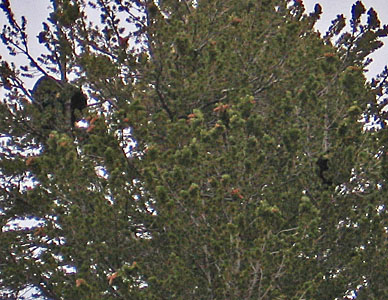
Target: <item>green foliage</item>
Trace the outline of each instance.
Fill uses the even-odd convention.
[[[356,290],[362,299],[383,299],[387,297],[386,250],[388,162],[384,104],[387,70],[367,84],[363,72],[368,63],[368,55],[381,46],[381,38],[388,35],[387,25],[382,27],[375,11],[358,2],[353,6],[350,32],[343,32],[347,21],[339,15],[323,38],[312,29],[321,12],[320,5],[308,15],[300,1],[179,1],[92,1],[75,1],[53,1],[54,10],[38,39],[51,54],[35,58],[29,53],[25,28],[15,21],[7,0],[1,3],[10,24],[3,29],[2,39],[11,52],[26,54],[31,63],[19,70],[7,62],[2,62],[1,84],[8,91],[0,111],[0,131],[6,139],[1,153],[0,221],[3,229],[0,238],[0,281],[5,293],[16,295],[27,286],[37,287],[40,296],[52,299],[344,299]],[[91,104],[84,116],[85,128],[65,125],[66,100],[74,91],[69,83],[57,90],[56,81],[50,81],[34,97],[22,83],[22,75],[32,76],[35,72],[60,74],[62,83],[77,74],[77,84],[88,90]],[[9,223],[23,218],[37,221],[31,228],[10,228]],[[97,10],[101,16],[100,24],[87,23],[85,8]],[[124,18],[136,28],[128,34],[119,19]],[[363,122],[373,120],[381,127],[368,129]],[[361,21],[366,13],[367,25]]]

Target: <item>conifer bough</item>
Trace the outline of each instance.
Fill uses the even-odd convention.
[[[102,1],[52,1],[55,10],[45,22],[38,38],[47,51],[37,58],[29,52],[26,19],[16,20],[9,1],[3,0],[1,6],[8,20],[1,36],[11,54],[27,56],[29,64],[18,69],[9,61],[1,60],[0,80],[7,93],[0,105],[0,132],[5,141],[1,148],[0,179],[0,282],[2,297],[20,298],[27,288],[42,299],[323,299],[388,299],[387,188],[388,172],[386,114],[388,68],[368,82],[363,74],[370,62],[369,55],[382,46],[382,39],[388,35],[388,27],[380,22],[375,11],[358,1],[352,6],[350,20],[339,14],[325,34],[316,33],[314,26],[323,9],[317,5],[313,12],[306,12],[302,1],[253,0],[153,1],[106,0]],[[96,103],[82,112],[89,127],[72,130],[60,120],[74,121],[85,105],[84,97],[71,104],[76,88],[44,76],[31,94],[24,84],[23,75],[32,76],[37,73],[61,75],[61,82],[76,74]],[[21,219],[36,220],[31,228],[11,227]],[[97,22],[84,13],[94,9],[101,17]],[[129,39],[123,48],[123,36]]]

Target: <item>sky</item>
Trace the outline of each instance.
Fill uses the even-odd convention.
[[[30,50],[34,56],[38,56],[41,49],[36,37],[42,29],[42,20],[45,20],[50,10],[50,0],[10,0],[11,5],[19,21],[22,15],[27,16],[28,24],[28,30],[30,46]],[[307,12],[313,11],[314,5],[319,2],[324,10],[321,18],[318,22],[316,27],[320,32],[324,34],[337,14],[343,14],[348,17],[350,16],[351,7],[355,0],[303,0]],[[388,45],[372,54],[373,62],[369,67],[367,74],[368,79],[381,72],[384,66],[388,64]],[[362,0],[367,10],[372,6],[376,10],[382,23],[388,23],[388,9],[387,0]],[[0,55],[4,58],[8,60],[7,52],[4,46],[0,43]],[[6,19],[3,13],[0,13],[0,27],[4,25]],[[388,39],[385,37],[384,42],[388,44]],[[13,56],[11,59],[14,60]]]
[[[315,4],[320,3],[323,9],[323,13],[316,26],[316,27],[323,35],[331,24],[331,22],[338,14],[342,14],[349,19],[352,5],[357,1],[355,0],[322,0],[318,1],[312,0],[303,0],[307,11],[313,11]],[[373,60],[372,64],[368,66],[369,70],[366,77],[370,78],[383,70],[384,66],[388,64],[388,42],[388,38],[384,38],[383,41],[387,45],[384,47],[376,51],[371,57]],[[388,0],[361,0],[367,10],[372,6],[377,12],[380,20],[382,24],[388,24]]]
[[[22,15],[26,16],[28,23],[28,31],[31,53],[36,58],[42,50],[37,41],[36,37],[42,29],[42,21],[46,19],[50,11],[50,0],[9,0],[16,16],[16,19],[20,21]],[[313,11],[315,4],[319,2],[323,9],[323,13],[321,19],[316,25],[316,29],[324,34],[337,14],[343,14],[349,18],[351,10],[351,7],[355,0],[322,0],[318,1],[312,0],[304,0],[305,7],[307,12]],[[372,56],[373,62],[369,67],[367,74],[368,79],[381,72],[388,63],[388,39],[386,37],[384,41],[387,45],[377,51]],[[362,0],[367,10],[372,7],[376,10],[382,23],[388,24],[388,0]],[[15,61],[19,64],[26,63],[26,60],[20,60],[20,57],[10,57],[4,45],[0,44],[0,55],[5,59],[9,61]],[[0,25],[1,29],[6,22],[4,14],[0,11]],[[36,79],[26,83],[31,87]]]

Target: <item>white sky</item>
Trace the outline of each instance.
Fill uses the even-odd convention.
[[[26,16],[28,23],[28,31],[30,46],[30,50],[33,56],[37,57],[42,49],[38,43],[36,37],[42,29],[42,23],[47,17],[50,10],[50,0],[9,0],[16,16],[17,21],[20,21],[20,16]],[[342,13],[349,18],[351,7],[355,0],[323,0],[317,1],[313,0],[304,0],[305,7],[307,12],[311,12],[318,1],[323,8],[323,14],[321,19],[317,24],[317,29],[325,34],[326,29],[330,26],[331,22],[337,15]],[[378,74],[388,63],[388,39],[383,40],[387,45],[374,53],[372,57],[374,61],[369,67],[368,77]],[[388,0],[362,0],[367,10],[372,7],[376,10],[382,23],[388,23]],[[0,55],[9,61],[15,61],[19,64],[25,64],[27,60],[21,60],[21,57],[10,57],[4,45],[0,43]],[[0,23],[1,29],[6,22],[6,18],[3,12],[0,10]],[[36,79],[28,81],[28,85],[32,86]]]
[[[36,37],[42,29],[42,21],[45,20],[49,12],[50,4],[50,0],[10,0],[11,5],[16,15],[17,20],[20,20],[20,15],[26,15],[28,23],[28,30],[31,53],[37,57],[41,49]],[[336,15],[342,13],[349,18],[350,15],[351,7],[355,0],[323,0],[319,1],[311,0],[304,0],[305,7],[307,12],[312,11],[316,3],[319,2],[323,9],[323,14],[321,19],[317,24],[317,29],[324,33],[329,26]],[[388,64],[388,45],[383,48],[375,52],[372,57],[374,61],[369,67],[368,77],[375,75],[381,71],[384,66]],[[388,0],[362,0],[367,10],[371,7],[374,7],[378,14],[382,24],[388,23]],[[1,55],[8,60],[7,52],[4,45],[0,44],[0,55]],[[4,14],[0,11],[0,26],[2,27],[6,21]],[[388,44],[388,40],[387,38],[383,41]],[[13,56],[11,60],[16,59]]]
[[[331,24],[331,22],[337,15],[343,13],[348,20],[350,18],[352,5],[357,1],[355,0],[322,0],[318,1],[312,0],[303,0],[307,11],[313,11],[315,3],[320,3],[322,7],[323,13],[320,20],[318,22],[316,27],[320,32],[325,33],[327,29]],[[388,64],[388,38],[384,38],[383,41],[387,45],[375,52],[371,57],[374,61],[367,67],[369,68],[368,77],[373,76],[379,73],[383,70],[384,66]],[[388,24],[388,0],[361,0],[367,10],[372,6],[376,11],[382,24]]]

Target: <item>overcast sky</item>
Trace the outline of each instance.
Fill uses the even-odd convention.
[[[31,52],[36,58],[41,51],[41,47],[37,42],[37,36],[42,29],[42,21],[46,19],[50,10],[50,0],[10,0],[13,9],[17,19],[20,20],[20,16],[25,15],[28,21],[28,32]],[[317,28],[320,32],[325,33],[326,29],[330,26],[331,22],[337,15],[342,13],[349,18],[351,7],[355,0],[323,0],[319,1],[309,0],[304,0],[305,7],[307,12],[311,12],[318,1],[323,9],[323,14],[321,19],[317,24]],[[378,74],[388,63],[388,39],[385,39],[386,46],[374,53],[372,57],[374,61],[369,67],[368,77]],[[374,7],[377,12],[382,23],[388,23],[388,0],[362,0],[367,9]],[[0,42],[0,55],[4,58],[10,61],[14,61],[16,57],[9,57],[5,47]],[[2,27],[7,22],[3,12],[1,10],[0,15],[0,26]],[[34,79],[27,83],[31,88],[36,79]],[[27,62],[22,60],[18,57],[18,64]]]
[[[309,0],[303,0],[307,11],[312,11],[316,3],[320,3],[323,9],[323,13],[321,18],[318,22],[316,27],[320,32],[325,33],[331,22],[337,15],[343,13],[349,20],[352,5],[357,1],[355,0],[323,0],[319,1]],[[383,41],[387,45],[384,47],[378,50],[371,56],[374,61],[369,67],[368,77],[375,75],[381,72],[384,67],[388,63],[388,38],[384,38]],[[377,12],[380,20],[382,24],[388,24],[388,0],[361,0],[367,10],[372,6]]]
[[[49,12],[50,4],[50,0],[10,0],[11,5],[15,13],[18,20],[20,20],[20,15],[26,15],[28,22],[28,26],[29,40],[31,44],[30,48],[33,55],[37,56],[41,50],[37,41],[36,37],[42,29],[42,20],[46,19]],[[323,9],[323,14],[321,19],[317,25],[317,29],[324,33],[329,26],[336,15],[342,13],[349,18],[350,15],[351,7],[355,0],[323,0],[319,1],[311,0],[304,0],[305,7],[307,12],[312,11],[316,3],[319,2]],[[369,67],[368,77],[375,75],[381,71],[384,66],[388,64],[388,45],[385,47],[377,51],[372,57],[374,61]],[[362,0],[367,9],[374,7],[377,12],[383,24],[388,22],[388,0]],[[8,59],[5,48],[1,43],[0,48],[0,55]],[[0,25],[2,27],[6,20],[4,15],[1,11],[0,16]],[[388,39],[385,39],[384,43],[388,44]]]

